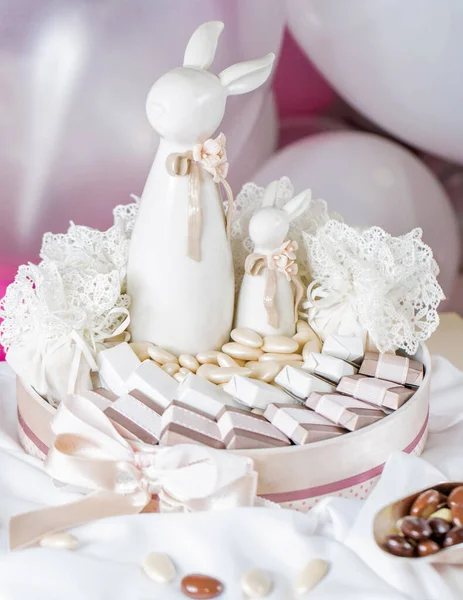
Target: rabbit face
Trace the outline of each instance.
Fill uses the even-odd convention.
[[[182,67],[172,70],[163,75],[154,83],[147,97],[146,110],[149,121],[152,126],[162,137],[182,144],[191,145],[203,142],[213,134],[220,124],[224,115],[226,100],[226,91],[217,76],[200,68]]]
[[[255,250],[264,250],[271,251],[277,248],[283,243],[287,236],[289,229],[289,216],[283,211],[273,207],[267,207],[261,209],[252,216],[249,225],[249,235],[255,246]]]

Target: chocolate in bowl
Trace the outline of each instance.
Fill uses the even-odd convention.
[[[452,537],[455,541],[461,539],[462,541],[453,545],[445,545],[444,536],[438,541],[442,548],[436,551],[434,544],[427,543],[428,547],[433,545],[432,552],[420,556],[417,550],[414,554],[405,552],[401,554],[393,551],[396,547],[401,548],[401,544],[387,543],[390,536],[404,535],[400,528],[400,521],[409,515],[412,508],[416,503],[416,499],[432,489],[441,494],[442,505],[454,489],[463,485],[463,482],[447,482],[428,487],[386,506],[376,514],[373,524],[373,532],[376,543],[384,552],[395,559],[447,564],[463,564],[463,537],[462,532],[456,531],[459,527],[455,524],[451,524]],[[431,536],[434,541],[438,540]]]

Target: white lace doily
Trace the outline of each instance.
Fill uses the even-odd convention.
[[[359,322],[368,332],[373,341],[381,352],[392,351],[400,348],[412,355],[416,352],[419,343],[428,339],[439,323],[437,308],[444,295],[436,278],[439,270],[430,248],[421,240],[422,230],[417,228],[403,236],[393,237],[377,226],[363,231],[359,231],[342,223],[331,220],[312,235],[303,233],[304,240],[314,279],[313,289],[322,300],[318,303],[326,311],[331,303],[338,306],[344,302],[355,308]],[[312,295],[307,305],[311,305]],[[317,300],[312,304],[317,306]]]
[[[244,263],[247,255],[253,251],[253,245],[248,233],[250,221],[255,212],[261,208],[265,187],[258,186],[251,182],[245,184],[235,199],[234,204],[231,233],[232,237],[231,242],[234,262],[236,287],[239,288],[244,274]],[[341,220],[338,215],[329,215],[326,201],[319,199],[311,199],[310,203],[304,214],[291,224],[288,237],[298,243],[299,248],[303,248],[303,233],[313,234],[331,218]],[[282,208],[294,195],[294,187],[288,177],[282,177],[279,182],[275,207]],[[298,262],[300,269],[300,274],[303,279],[308,279],[310,268],[306,256],[301,252],[298,256]]]
[[[129,308],[130,299],[126,292],[126,270],[131,222],[135,209],[131,206],[116,208],[115,224],[105,232],[82,226],[78,226],[71,222],[68,232],[63,234],[45,234],[40,255],[43,261],[38,265],[28,264],[20,267],[14,283],[10,285],[4,298],[0,303],[0,314],[3,320],[0,326],[0,340],[6,349],[15,344],[19,344],[32,332],[48,340],[57,340],[75,331],[88,341],[101,340],[111,336],[124,319],[123,313],[111,312],[115,308]]]

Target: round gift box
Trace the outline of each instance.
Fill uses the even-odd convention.
[[[427,348],[423,345],[414,357],[425,365],[425,377],[420,387],[408,402],[396,411],[372,425],[336,438],[304,445],[279,448],[236,451],[253,459],[259,475],[259,495],[284,506],[306,512],[326,496],[364,499],[374,487],[390,454],[396,451],[402,451],[419,455],[423,450],[427,435],[431,366],[431,360]],[[22,445],[29,454],[44,459],[52,437],[50,422],[55,410],[29,386],[18,380],[17,389],[19,437]]]

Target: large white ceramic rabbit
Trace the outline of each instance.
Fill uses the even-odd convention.
[[[225,183],[227,168],[224,137],[221,133],[216,140],[209,139],[221,123],[224,114],[227,96],[249,92],[263,84],[271,72],[274,55],[233,65],[216,75],[208,70],[213,60],[218,38],[223,28],[223,23],[215,21],[203,24],[194,32],[187,46],[182,67],[171,70],[157,80],[148,94],[146,108],[149,121],[161,137],[157,153],[144,189],[130,247],[128,267],[128,291],[132,298],[131,317],[131,332],[134,340],[149,340],[172,351],[191,353],[218,348],[228,340],[233,318],[234,296],[234,280],[231,250],[226,230],[222,201],[217,182]]]
[[[279,181],[273,181],[265,190],[261,208],[252,217],[249,224],[249,235],[254,245],[254,252],[246,258],[245,273],[240,289],[235,317],[235,327],[245,327],[256,331],[262,335],[294,335],[297,316],[297,307],[304,291],[297,274],[298,270],[296,260],[297,242],[286,241],[291,221],[303,213],[310,205],[310,191],[305,191],[291,199],[280,209],[274,206],[276,200]]]

